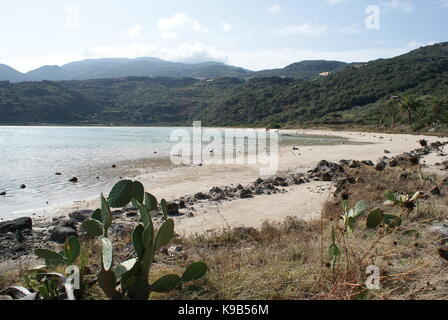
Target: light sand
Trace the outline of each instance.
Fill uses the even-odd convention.
[[[331,185],[329,182],[312,182],[308,184],[288,187],[288,193],[281,193],[273,195],[264,195],[249,199],[240,199],[232,201],[228,201],[218,204],[204,204],[204,208],[199,208],[195,216],[191,218],[183,218],[176,223],[176,232],[182,235],[200,234],[206,232],[210,232],[225,229],[240,227],[253,227],[258,228],[266,221],[273,221],[282,222],[285,218],[297,216],[306,219],[319,218],[322,203],[328,198]]]
[[[313,182],[303,185],[289,187],[287,193],[257,196],[251,199],[242,199],[224,202],[218,205],[207,201],[195,205],[195,216],[191,218],[187,217],[176,218],[176,232],[182,235],[186,235],[216,230],[243,226],[250,227],[259,227],[265,220],[282,222],[285,217],[293,216],[308,219],[319,217],[323,202],[330,196],[331,183],[325,182]],[[389,157],[419,148],[419,139],[426,139],[430,142],[441,141],[448,141],[447,137],[443,138],[408,135],[395,135],[372,133],[346,132],[319,130],[289,130],[282,132],[291,134],[332,135],[349,138],[352,142],[371,143],[362,145],[344,145],[303,147],[298,151],[293,151],[291,147],[280,148],[279,157],[279,171],[293,170],[299,172],[303,172],[315,167],[317,162],[324,159],[328,161],[337,162],[343,159],[370,160],[374,162],[385,155],[385,150],[390,151]],[[137,178],[144,183],[145,189],[160,198],[171,200],[181,196],[193,194],[197,192],[208,192],[213,186],[221,186],[243,184],[248,184],[256,180],[259,176],[259,168],[255,166],[234,165],[230,166],[221,165],[217,166],[191,167],[178,168],[162,173],[151,174]],[[37,213],[37,220],[47,220],[54,216],[66,216],[69,212],[79,209],[95,209],[99,206],[98,199],[91,199],[81,202],[77,202],[72,205],[57,208],[54,212]],[[23,257],[16,261],[0,263],[0,272],[37,263],[30,257]],[[424,159],[429,166],[447,159],[432,153]],[[439,171],[433,167],[428,170]]]
[[[329,196],[330,183],[314,182],[313,183],[289,188],[287,193],[268,196],[258,196],[252,199],[243,199],[219,204],[205,202],[194,206],[197,211],[194,218],[176,218],[176,229],[178,233],[185,234],[198,233],[215,229],[231,227],[246,226],[259,227],[265,220],[280,221],[289,216],[308,218],[318,217],[323,203]],[[323,160],[337,162],[343,159],[368,160],[375,162],[381,157],[385,155],[389,157],[418,148],[420,139],[426,139],[430,142],[441,141],[448,141],[444,138],[398,134],[388,134],[332,131],[324,130],[283,130],[282,133],[295,134],[332,135],[348,138],[353,142],[364,144],[351,144],[327,146],[314,146],[300,147],[300,151],[293,151],[291,147],[281,147],[279,154],[279,172],[288,171],[303,172],[314,168],[318,161]],[[208,192],[213,186],[221,186],[243,184],[248,184],[256,180],[260,175],[258,166],[240,165],[215,165],[199,167],[184,167],[142,176],[135,178],[144,183],[145,189],[160,199],[164,198],[169,201],[181,196],[189,195],[199,192]],[[70,206],[62,207],[55,211],[54,215],[65,215],[71,210],[88,208],[93,209],[99,206],[96,198]],[[430,165],[441,161],[440,157],[433,154],[426,159]],[[385,150],[390,150],[391,154],[385,154]]]

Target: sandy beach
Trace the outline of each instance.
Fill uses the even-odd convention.
[[[303,219],[319,219],[323,203],[332,195],[332,182],[312,181],[304,184],[292,185],[270,195],[262,194],[246,199],[235,198],[222,201],[198,201],[180,210],[181,215],[174,217],[177,234],[184,236],[207,233],[229,228],[246,227],[258,228],[266,221],[281,222],[288,217],[297,217]],[[291,146],[279,148],[279,167],[278,174],[303,173],[315,168],[320,159],[338,163],[342,159],[351,160],[370,160],[375,163],[384,156],[392,157],[421,147],[418,140],[425,139],[431,142],[448,141],[448,138],[414,135],[349,132],[322,130],[285,130],[281,133],[290,134],[331,135],[346,138],[350,140],[347,144],[311,146],[301,147],[297,150]],[[259,165],[204,165],[172,168],[168,170],[127,178],[141,181],[145,186],[145,190],[155,195],[159,200],[164,198],[168,201],[178,200],[180,197],[191,196],[199,192],[208,193],[213,187],[235,187],[240,184],[244,186],[251,184],[260,177]],[[98,197],[75,202],[70,205],[56,207],[50,211],[46,210],[38,211],[33,215],[33,229],[44,231],[52,225],[53,218],[60,220],[68,217],[71,212],[84,209],[94,210],[99,207]],[[0,264],[0,271],[10,270],[25,265],[31,266],[37,263],[32,256],[24,256],[14,261],[5,261]],[[441,171],[434,164],[448,159],[432,152],[420,161],[427,164],[428,171]],[[138,220],[126,219],[122,222],[128,224]],[[110,190],[104,190],[105,194]]]
[[[318,181],[308,184],[289,187],[287,192],[268,196],[264,195],[248,199],[242,199],[213,203],[205,201],[194,205],[194,217],[176,217],[176,229],[179,234],[186,235],[233,227],[258,227],[265,221],[282,221],[285,217],[292,216],[309,219],[318,217],[323,203],[330,195],[331,183]],[[441,141],[448,141],[444,138],[416,135],[352,132],[321,130],[282,130],[281,133],[289,134],[332,135],[350,139],[351,144],[301,147],[297,151],[290,147],[281,147],[279,151],[279,172],[305,172],[315,167],[316,163],[324,159],[328,161],[337,162],[343,159],[370,160],[376,163],[380,157],[386,156],[391,157],[418,148],[420,139],[426,139],[430,142]],[[209,166],[194,166],[178,168],[132,178],[143,182],[147,191],[153,194],[159,199],[164,198],[169,201],[199,192],[208,192],[212,187],[232,186],[249,184],[260,177],[259,166],[253,165],[213,165]],[[83,209],[96,209],[99,201],[95,198],[75,203],[71,205],[58,208],[52,212],[50,216],[65,216],[71,211]],[[433,153],[424,159],[428,165],[444,160]],[[48,217],[37,212],[37,217],[44,218]]]

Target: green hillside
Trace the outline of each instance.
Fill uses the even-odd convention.
[[[390,98],[397,95],[404,100],[406,96],[414,95],[418,102],[412,109],[412,118],[418,127],[447,122],[448,74],[448,43],[441,43],[415,50],[407,54],[391,59],[383,59],[360,65],[350,65],[326,78],[321,77],[308,80],[275,77],[250,79],[246,81],[238,78],[223,78],[205,81],[189,78],[182,79],[137,77],[114,79],[50,82],[0,83],[0,124],[44,123],[65,124],[102,124],[106,123],[151,125],[158,124],[186,124],[198,118],[208,125],[268,125],[273,123],[288,124],[390,124],[395,113],[398,122],[407,123],[407,118],[398,114],[399,102]]]
[[[348,67],[327,78],[317,79],[309,81],[296,81],[288,82],[272,91],[268,80],[262,79],[245,84],[237,93],[215,109],[210,112],[210,119],[217,119],[221,122],[236,123],[243,121],[253,122],[270,120],[285,123],[302,123],[306,122],[329,123],[371,123],[379,121],[386,106],[392,96],[416,95],[424,100],[428,100],[432,96],[444,99],[448,98],[448,43],[442,43],[416,50],[404,55],[391,59],[383,59],[370,62],[360,67]],[[256,100],[263,96],[261,101]]]
[[[0,65],[0,81],[9,81],[13,82],[50,80],[55,81],[102,79],[130,77],[168,77],[179,78],[188,77],[201,79],[223,77],[233,77],[244,78],[254,73],[245,69],[232,66],[217,62],[193,63],[188,63],[170,62],[155,58],[144,58],[130,59],[110,58],[108,59],[91,59],[69,63],[61,66],[44,66],[26,73],[21,73],[6,65]]]
[[[257,72],[252,76],[257,78],[264,77],[285,77],[301,79],[307,79],[314,78],[318,77],[320,73],[327,72],[336,72],[343,69],[345,67],[349,65],[343,62],[335,61],[315,60],[317,61],[303,61],[296,63],[290,65],[286,67],[281,69],[265,70]]]

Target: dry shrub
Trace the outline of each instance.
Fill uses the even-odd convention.
[[[443,299],[448,297],[448,263],[436,254],[440,239],[428,230],[428,226],[445,218],[446,198],[431,195],[420,202],[419,206],[405,219],[401,227],[385,236],[375,230],[366,230],[365,221],[361,220],[354,234],[344,236],[345,243],[341,243],[342,253],[334,273],[331,273],[329,251],[331,228],[342,214],[341,206],[336,200],[328,201],[323,208],[321,221],[304,221],[290,217],[282,223],[265,223],[254,237],[243,239],[238,238],[228,231],[207,236],[196,237],[182,240],[187,250],[208,263],[210,270],[201,290],[192,295],[187,292],[178,292],[167,297],[177,299],[329,299],[333,300],[361,298],[368,299]],[[384,191],[389,190],[401,193],[413,193],[420,190],[426,193],[441,182],[441,177],[426,174],[414,169],[394,168],[379,172],[371,168],[364,168],[349,171],[349,175],[355,177],[357,182],[349,186],[350,206],[361,200],[369,201],[371,209],[379,207],[392,214],[400,214],[400,208],[384,206]],[[366,268],[370,265],[378,266],[381,271],[381,290],[365,292]],[[408,230],[415,230],[416,234],[404,235]],[[443,192],[447,192],[446,187],[441,186]]]
[[[341,300],[358,298],[371,299],[446,299],[448,295],[448,262],[437,255],[441,238],[430,231],[427,226],[444,221],[447,215],[447,200],[443,195],[448,194],[447,186],[443,185],[440,177],[425,174],[414,168],[410,169],[396,168],[379,172],[371,168],[365,167],[347,171],[356,182],[348,185],[350,206],[361,200],[367,200],[370,204],[369,210],[378,207],[392,214],[399,214],[401,209],[384,205],[384,190],[404,193],[412,193],[420,190],[428,195],[395,231],[384,236],[376,230],[366,230],[365,221],[361,220],[353,234],[338,233],[337,240],[342,252],[333,273],[328,249],[331,243],[331,228],[336,225],[342,213],[340,203],[335,199],[327,202],[323,208],[321,220],[306,221],[291,217],[280,223],[264,223],[260,229],[243,237],[229,230],[220,232],[175,239],[173,243],[183,245],[184,250],[180,255],[168,256],[166,250],[162,250],[157,256],[152,272],[152,278],[169,273],[180,274],[190,262],[200,260],[208,263],[209,269],[205,278],[193,284],[167,294],[152,294],[153,299],[227,299],[231,300],[284,299],[288,300],[319,299]],[[133,256],[130,236],[114,239],[115,260],[121,262]],[[378,266],[381,271],[381,289],[376,291],[365,291],[366,269],[370,265]],[[93,268],[88,276],[92,281],[99,265],[99,245],[93,241],[88,243],[89,251],[83,254]],[[104,295],[96,284],[89,289],[90,298],[104,299]],[[0,279],[0,287],[17,282],[2,275]],[[442,196],[433,195],[428,192],[436,185],[440,186]],[[415,230],[413,234],[404,234],[410,230]]]

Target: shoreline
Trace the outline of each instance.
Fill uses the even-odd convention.
[[[93,201],[101,191],[108,192],[115,182],[122,179],[142,179],[147,181],[147,187],[158,187],[158,183],[151,182],[151,176],[158,181],[162,180],[164,173],[171,177],[171,170],[176,172],[196,166],[190,163],[178,164],[172,162],[169,151],[161,151],[156,148],[158,155],[135,159],[116,159],[112,154],[110,163],[88,168],[88,171],[83,171],[68,173],[64,172],[62,179],[47,181],[46,186],[56,183],[61,190],[58,194],[54,193],[46,197],[30,199],[15,206],[13,201],[17,201],[18,194],[9,194],[9,189],[3,190],[8,192],[8,197],[12,197],[10,207],[8,207],[8,199],[6,199],[5,207],[0,220],[7,220],[23,216],[54,216],[60,209]],[[279,139],[279,148],[288,148],[296,144],[304,144],[329,145],[341,143],[350,143],[335,135],[302,137],[285,133]],[[231,128],[230,130],[237,133],[253,129],[247,128]],[[78,178],[79,183],[73,184],[66,182],[72,176]],[[42,193],[42,189],[30,189],[34,193]],[[27,185],[33,183],[24,178],[23,183]],[[237,160],[242,158],[240,152],[236,154]],[[40,181],[45,184],[45,176]],[[225,128],[212,128],[218,130]],[[48,172],[51,178],[52,173]],[[107,131],[109,128],[104,127]]]
[[[321,131],[337,133],[339,132],[370,133],[397,135],[424,136],[433,137],[448,138],[448,134],[447,131],[428,128],[416,131],[403,126],[385,127],[378,131],[378,127],[370,124],[364,125],[340,124],[305,124],[301,125],[284,127],[279,131]],[[175,124],[169,123],[163,124],[121,124],[117,123],[107,124],[67,124],[39,123],[25,124],[0,124],[0,128],[5,127],[47,127],[52,128],[56,127],[71,128],[115,128],[113,127],[122,128],[191,128],[191,123],[181,123]],[[201,128],[222,129],[267,129],[266,125],[254,126],[238,126],[233,125],[229,126],[204,126]],[[278,129],[270,129],[274,130]]]
[[[335,132],[311,130],[290,130],[282,132],[345,136],[354,142],[371,143],[354,145],[347,144],[328,146],[306,146],[294,151],[292,147],[284,147],[279,150],[280,159],[278,177],[304,177],[307,181],[303,183],[291,183],[284,187],[277,185],[275,192],[263,192],[247,198],[239,197],[237,192],[238,188],[250,188],[260,176],[257,168],[245,165],[227,165],[179,168],[163,173],[134,177],[145,185],[145,190],[156,196],[159,201],[163,198],[170,202],[177,203],[181,200],[187,200],[187,207],[178,209],[180,213],[173,216],[176,226],[176,233],[183,237],[212,234],[226,229],[245,228],[260,228],[264,222],[281,222],[290,217],[306,220],[312,220],[320,217],[323,205],[334,192],[334,178],[327,181],[321,178],[311,179],[310,173],[321,160],[338,163],[342,160],[371,161],[376,164],[379,158],[387,157],[392,158],[420,148],[419,139],[427,139],[429,143],[440,141],[448,144],[448,139],[439,139],[427,136],[389,135],[371,133]],[[33,232],[28,241],[28,250],[13,257],[0,260],[0,268],[2,272],[26,265],[32,266],[38,262],[31,253],[33,248],[48,247],[58,248],[60,244],[50,241],[50,235],[54,227],[69,220],[69,213],[82,211],[90,217],[91,212],[100,206],[98,197],[62,207],[51,215],[33,217]],[[139,220],[138,214],[128,215],[132,208],[118,211],[116,218],[117,236],[125,236]],[[433,153],[423,156],[421,163],[428,165],[426,170],[441,173],[434,165],[448,159],[447,155]],[[210,194],[216,186],[232,192],[222,200],[208,199],[193,199],[196,192]],[[264,180],[271,183],[277,179],[272,177]],[[147,188],[152,183],[158,187]],[[157,226],[161,219],[155,218]],[[11,250],[16,250],[12,245]]]
[[[349,139],[347,144],[304,146],[292,151],[292,145],[279,147],[279,172],[286,172],[290,171],[303,172],[308,171],[322,159],[333,162],[338,162],[343,159],[366,160],[377,162],[378,158],[386,155],[391,157],[416,148],[420,139],[426,139],[430,142],[448,140],[430,136],[399,134],[390,134],[344,131],[338,131],[311,129],[294,130],[290,129],[279,130],[280,134],[291,135],[303,134],[326,137],[339,137]],[[260,177],[258,165],[214,165],[202,167],[190,165],[159,170],[141,175],[130,176],[127,178],[141,181],[147,190],[159,199],[165,198],[168,202],[178,198],[200,192],[206,192],[212,188],[218,186],[245,184],[251,183]],[[47,222],[56,217],[66,216],[71,212],[78,210],[95,210],[98,206],[98,195],[93,197],[72,202],[55,204],[49,208],[40,208],[26,210],[27,212],[34,211],[33,218],[37,221]],[[316,213],[322,203],[300,188],[296,193],[304,192],[308,197],[301,196],[297,198],[298,203],[307,198],[314,199],[316,203],[310,206]],[[254,220],[242,218],[234,222],[243,224]],[[225,211],[237,210],[236,206],[222,206]],[[196,232],[196,228],[189,223],[187,224]],[[384,154],[385,149],[391,154]],[[298,212],[299,216],[306,213]],[[255,198],[249,201],[256,202]],[[287,199],[292,202],[295,199]],[[259,207],[255,203],[253,207]]]

